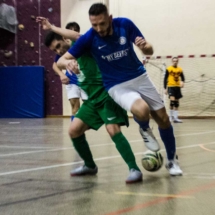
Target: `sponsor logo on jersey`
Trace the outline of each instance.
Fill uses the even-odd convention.
[[[127,49],[115,52],[106,56],[101,56],[102,58],[109,61],[110,62],[114,60],[118,60],[128,55],[129,48]]]
[[[123,36],[119,38],[119,43],[120,45],[124,45],[126,42],[127,41],[125,37],[123,37]]]

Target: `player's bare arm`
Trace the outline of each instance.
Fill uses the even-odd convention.
[[[58,27],[55,26],[51,24],[47,18],[41,17],[37,17],[36,20],[36,22],[40,23],[42,26],[43,30],[50,30],[62,36],[67,39],[69,39],[73,41],[76,41],[80,36],[81,35],[77,32],[72,30],[65,29]]]
[[[52,67],[54,71],[58,74],[63,85],[64,84],[69,84],[69,80],[70,81],[68,77],[59,69],[56,62],[54,62]]]
[[[153,53],[153,49],[152,45],[147,42],[143,37],[136,37],[135,41],[135,45],[144,53],[142,54],[148,55],[152,55]]]
[[[81,73],[80,72],[78,66],[78,64],[75,58],[68,52],[67,52],[58,60],[57,65],[60,69],[66,69],[70,72],[77,74]]]

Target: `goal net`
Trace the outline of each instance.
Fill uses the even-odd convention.
[[[183,70],[185,77],[185,86],[181,89],[183,97],[180,101],[179,116],[186,117],[204,117],[215,116],[215,60],[214,56],[208,57],[187,57],[179,58],[179,65]],[[163,83],[166,67],[172,65],[171,58],[159,58],[161,59],[153,58],[149,58],[145,66],[150,77],[163,99],[166,107],[169,113],[169,100],[168,96],[164,94]]]

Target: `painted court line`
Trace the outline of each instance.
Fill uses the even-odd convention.
[[[0,145],[0,148],[19,148],[34,149],[57,149],[57,147],[39,147],[41,146],[35,147],[31,147],[27,146],[29,147],[23,146],[16,146],[18,145],[14,146],[2,145]]]
[[[28,172],[43,170],[48,169],[61,167],[73,165],[83,163],[83,161],[76,161],[78,162],[73,162],[69,163],[61,164],[54,165],[41,167],[28,169],[14,171],[2,173],[0,173],[0,176],[9,175],[21,173]],[[121,158],[121,156],[119,155],[116,156],[104,157],[93,159],[96,161],[105,160],[117,158]]]
[[[56,168],[60,167],[73,165],[81,163],[83,163],[83,161],[77,161],[79,162],[74,162],[62,164],[59,164],[48,166],[34,168],[21,170],[6,172],[4,172],[0,173],[0,176],[16,174],[21,173],[27,172],[38,171],[47,169]],[[103,157],[94,159],[95,161],[108,160],[108,159],[121,158],[121,157],[122,156],[119,155],[115,156]],[[177,147],[177,151],[179,149],[183,149],[190,148],[199,147],[199,144],[197,144],[193,145],[180,147]],[[137,152],[139,153],[134,153],[135,155],[139,155],[143,153],[141,152]],[[214,144],[215,142],[210,142],[212,143],[207,143],[203,145],[210,144]],[[165,149],[161,150],[161,151],[165,151],[163,150]]]
[[[48,149],[50,148],[50,150],[41,150],[35,151],[22,152],[14,153],[4,154],[0,154],[0,157],[17,156],[18,155],[30,154],[39,153],[50,152],[57,151],[70,150],[75,148],[73,147],[57,148],[55,147],[44,147],[44,149],[46,148]],[[199,134],[203,134],[214,133],[215,131],[209,131],[205,132],[197,133],[192,133],[180,135],[175,135],[175,137],[184,136],[190,136]],[[113,143],[107,143],[103,144],[93,144],[89,146],[91,147],[100,147],[110,145],[116,145]],[[0,147],[11,148],[25,148],[25,147],[19,146],[21,147],[17,146],[13,147],[14,146],[0,146]],[[139,142],[144,141],[141,139],[139,140],[132,140],[128,142],[130,143]],[[30,148],[33,149],[34,147],[27,147],[26,148]],[[157,138],[157,140],[159,139],[161,138]],[[37,149],[37,147],[35,147],[35,149]],[[163,151],[165,150],[160,150]],[[41,148],[43,148],[42,146]]]
[[[31,154],[35,153],[46,152],[51,152],[63,150],[71,149],[72,148],[73,150],[73,147],[69,147],[69,148],[58,149],[44,150],[33,151],[21,152],[16,153],[4,154],[0,154],[0,157],[5,157],[17,155]]]
[[[120,210],[114,211],[103,215],[119,215],[139,210],[150,207],[154,205],[159,205],[157,204],[168,202],[170,200],[175,199],[172,197],[161,197],[150,201],[135,205],[131,207],[128,207]],[[198,193],[202,191],[208,190],[214,188],[215,186],[215,182],[201,186],[195,187],[189,190],[183,191],[176,194],[174,195],[180,195],[178,196],[185,195],[190,195]]]
[[[206,151],[213,152],[215,152],[215,150],[213,150],[209,149],[204,146],[206,144],[199,144],[200,148],[201,148]]]
[[[143,196],[150,197],[148,196],[157,197],[164,197],[179,198],[183,198],[187,199],[187,198],[191,199],[189,198],[195,198],[192,196],[181,195],[167,194],[161,194],[145,193],[129,192],[115,192],[115,194],[119,195],[138,196]]]

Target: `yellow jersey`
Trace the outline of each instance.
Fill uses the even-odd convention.
[[[181,77],[183,82],[184,80],[183,71],[181,67],[177,67],[169,66],[166,71],[167,75],[166,73],[167,79],[167,83],[166,83],[168,87],[180,87],[180,83]]]

